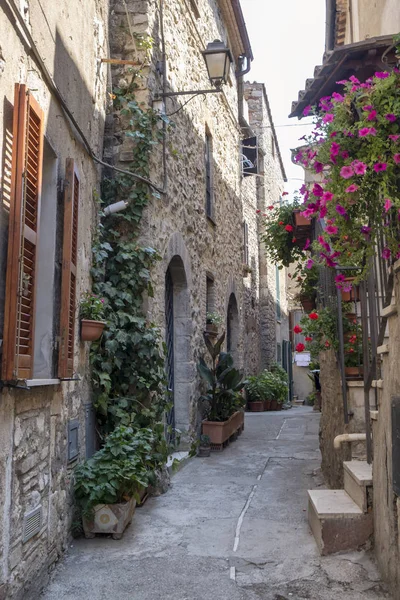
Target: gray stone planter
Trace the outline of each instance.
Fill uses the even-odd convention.
[[[125,529],[131,523],[136,505],[136,500],[132,499],[127,502],[118,504],[99,504],[94,507],[94,516],[92,521],[83,518],[83,527],[86,538],[94,538],[96,533],[108,534],[112,534],[113,539],[121,539]]]

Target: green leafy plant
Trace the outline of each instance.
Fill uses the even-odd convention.
[[[101,298],[94,294],[88,291],[82,296],[80,303],[80,318],[84,319],[100,321],[104,319],[105,307],[105,303],[104,298]]]
[[[232,354],[221,352],[221,348],[225,338],[225,332],[217,341],[215,345],[210,342],[205,334],[204,336],[205,344],[210,355],[212,364],[211,369],[202,357],[197,366],[199,374],[206,383],[208,387],[206,393],[201,396],[200,401],[205,404],[207,418],[211,421],[225,421],[238,410],[243,407],[244,402],[241,392],[245,384],[242,373],[234,368]]]
[[[200,437],[200,446],[203,447],[209,447],[211,442],[210,443],[210,438],[208,435],[202,434]]]
[[[292,204],[285,203],[280,204],[275,207],[271,207],[271,213],[267,215],[265,222],[265,229],[261,237],[266,249],[267,254],[272,261],[282,266],[287,267],[291,264],[297,262],[304,263],[304,255],[303,251],[298,244],[295,235],[295,211],[299,211],[301,204],[296,198]]]
[[[139,501],[138,492],[141,487],[147,487],[154,471],[154,463],[149,459],[155,434],[150,430],[139,430],[134,433],[134,429],[121,426],[117,428],[108,436],[102,449],[91,458],[77,466],[74,473],[74,484],[75,496],[84,516],[90,516],[95,505],[121,503],[134,497]]]
[[[219,326],[223,323],[223,319],[222,316],[217,313],[213,312],[207,312],[206,319],[207,324],[211,324]]]
[[[257,375],[248,377],[245,386],[248,400],[251,402],[269,400],[276,400],[279,404],[286,400],[288,392],[288,377],[286,371],[279,365],[276,364],[271,366],[271,370],[265,370],[261,373]]]

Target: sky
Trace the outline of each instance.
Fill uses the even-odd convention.
[[[299,90],[304,89],[306,79],[313,77],[314,67],[321,64],[325,45],[325,0],[280,0],[273,2],[269,0],[240,0],[249,35],[254,56],[251,70],[246,76],[246,80],[265,83],[288,181],[284,186],[291,196],[301,185],[304,178],[303,168],[292,165],[290,149],[304,143],[298,141],[301,136],[312,131],[310,126],[296,126],[299,122],[297,118],[288,119],[293,99],[297,100]],[[301,123],[311,123],[310,119],[303,119]]]

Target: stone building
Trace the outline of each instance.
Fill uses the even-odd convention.
[[[107,75],[107,68],[99,61],[108,54],[108,16],[106,0],[40,2],[6,0],[0,7],[0,89],[1,93],[0,118],[2,125],[0,137],[0,351],[2,362],[0,397],[0,599],[38,597],[35,586],[42,583],[49,567],[65,549],[70,535],[71,512],[70,481],[74,465],[89,452],[93,437],[84,433],[91,428],[90,392],[87,377],[87,344],[79,343],[78,320],[74,318],[80,295],[89,287],[89,269],[91,261],[91,233],[96,213],[94,194],[99,188],[99,170],[85,149],[79,127],[92,151],[98,156],[102,155]],[[32,585],[32,596],[28,596],[27,588]]]
[[[160,325],[169,349],[168,374],[174,398],[176,428],[193,433],[199,425],[197,360],[205,353],[203,335],[208,311],[222,315],[227,349],[233,353],[236,364],[250,374],[280,357],[288,336],[284,278],[279,279],[274,265],[268,265],[259,244],[260,212],[281,196],[285,176],[264,86],[243,83],[254,57],[238,0],[175,0],[169,3],[146,0],[103,0],[40,2],[5,0],[0,10],[0,89],[3,95],[0,111],[3,130],[0,148],[1,167],[0,250],[0,333],[2,366],[0,404],[0,599],[36,598],[51,565],[67,547],[73,516],[71,485],[75,464],[95,451],[94,419],[88,363],[88,345],[79,340],[78,313],[79,298],[90,288],[91,249],[96,228],[101,177],[99,158],[125,169],[132,156],[125,120],[110,107],[113,86],[129,86],[132,78],[132,63],[140,63],[141,74],[135,97],[146,106],[158,107],[173,120],[163,149],[153,152],[150,177],[165,193],[152,197],[143,217],[140,242],[156,249],[163,256],[152,274],[154,297],[145,300],[148,318]],[[217,94],[163,97],[163,93],[211,89],[201,51],[218,38],[231,50],[233,60],[227,82]],[[243,177],[245,140],[256,137],[255,175]]]
[[[193,432],[199,424],[197,402],[200,387],[195,364],[205,351],[203,337],[207,312],[217,312],[223,319],[221,330],[226,331],[226,349],[232,353],[237,366],[253,373],[276,357],[277,347],[287,336],[284,317],[279,323],[275,311],[275,268],[267,274],[258,239],[259,228],[257,214],[268,202],[279,199],[285,178],[274,128],[258,136],[258,164],[262,177],[243,177],[242,141],[250,136],[253,126],[273,127],[265,90],[261,84],[244,84],[243,78],[250,68],[252,51],[239,3],[228,0],[177,0],[171,3],[143,1],[129,4],[114,1],[111,6],[110,41],[113,54],[123,60],[133,59],[131,32],[152,38],[152,48],[146,60],[137,97],[149,106],[158,106],[165,93],[161,108],[174,121],[174,129],[167,134],[165,176],[163,181],[161,154],[154,153],[151,179],[166,185],[166,192],[159,198],[152,198],[143,219],[142,241],[156,248],[163,258],[153,272],[154,297],[148,300],[148,314],[162,329],[169,349],[168,376],[174,399],[175,426],[183,432]],[[215,39],[221,40],[231,51],[233,59],[228,79],[221,92],[192,97],[168,95],[184,91],[209,90],[210,83],[201,53]],[[107,132],[107,151],[120,166],[130,157],[129,141],[120,142],[121,125],[118,118]],[[125,67],[113,68],[113,84],[129,85],[129,73]],[[278,283],[281,291],[282,315],[286,314],[283,280]],[[245,97],[249,104],[249,117],[247,113]]]
[[[334,450],[333,441],[337,435],[355,432],[363,433],[371,440],[370,465],[361,460],[363,485],[368,489],[370,510],[373,514],[374,549],[382,575],[391,584],[394,598],[400,599],[400,557],[398,540],[399,520],[399,461],[400,453],[398,429],[399,413],[398,347],[399,337],[399,277],[400,265],[398,260],[389,268],[385,285],[380,283],[376,272],[368,284],[368,294],[379,308],[376,326],[382,337],[384,343],[371,351],[377,355],[376,366],[369,372],[364,366],[364,380],[347,381],[345,396],[335,354],[331,351],[323,353],[321,358],[322,410],[320,437],[322,456],[322,468],[330,486],[339,488],[348,482],[342,461],[351,459],[350,444],[344,444],[341,450]],[[400,13],[397,1],[327,0],[327,15],[326,51],[322,65],[315,68],[315,79],[309,79],[306,86],[292,106],[292,116],[301,117],[304,107],[317,103],[320,97],[338,90],[335,82],[353,75],[363,81],[382,69],[382,64],[390,68],[396,63],[393,52],[393,35],[400,32]],[[365,441],[355,452],[357,458],[367,458]],[[367,314],[368,334],[372,336],[372,316]],[[381,258],[378,250],[374,261],[379,268]],[[347,407],[350,422],[344,423],[344,412]],[[382,300],[389,298],[389,304],[383,309]],[[375,380],[369,381],[375,370]],[[347,397],[347,406],[342,402]],[[342,516],[347,517],[344,509]]]

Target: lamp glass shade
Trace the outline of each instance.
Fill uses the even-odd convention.
[[[211,83],[217,86],[227,82],[230,66],[233,61],[230,50],[220,40],[216,40],[213,42],[208,44],[206,50],[202,52],[207,68],[208,73]]]

